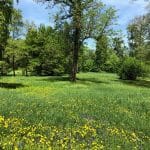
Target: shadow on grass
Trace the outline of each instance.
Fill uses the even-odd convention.
[[[0,88],[13,89],[15,89],[20,88],[25,86],[19,83],[6,83],[0,82]]]
[[[50,82],[59,82],[59,81],[70,81],[70,78],[69,77],[63,77],[63,76],[51,76],[47,78],[43,78],[42,80],[44,81],[50,81]],[[41,79],[40,80],[41,80]]]
[[[108,82],[101,81],[95,78],[77,78],[77,81],[86,82],[99,83],[103,83],[107,84]]]
[[[150,88],[150,81],[142,80],[130,81],[132,80],[118,80],[121,81],[123,83],[134,86],[138,86],[143,87]]]
[[[66,81],[70,82],[70,77],[65,76],[67,77],[61,76],[52,76],[50,77],[41,79],[44,81],[55,82]],[[86,82],[99,83],[105,83],[105,84],[109,82],[107,82],[101,81],[95,78],[77,78],[77,83],[85,84],[89,84]]]

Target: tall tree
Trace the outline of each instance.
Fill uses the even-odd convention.
[[[45,2],[49,4],[56,5],[60,6],[61,10],[61,13],[59,13],[59,17],[61,21],[64,20],[69,20],[67,21],[71,22],[73,31],[73,57],[71,75],[71,79],[72,81],[76,81],[76,77],[78,60],[80,48],[85,40],[88,38],[94,38],[101,33],[102,35],[105,30],[106,27],[108,27],[114,17],[115,12],[114,9],[105,7],[105,5],[101,2],[97,0],[50,0],[35,0],[38,2]]]
[[[23,23],[21,11],[16,9],[13,9],[12,14],[12,20],[10,26],[10,30],[11,36],[13,40],[18,40],[18,39],[21,35],[22,31]],[[15,67],[16,69],[15,64],[15,58],[16,60],[15,55],[15,50],[18,49],[14,47],[12,50],[12,55],[9,57],[12,57],[12,62],[13,74],[15,77]]]
[[[148,11],[148,13],[142,16],[139,16],[133,19],[128,26],[127,31],[128,29],[128,37],[129,45],[131,50],[130,54],[135,57],[141,60],[149,60],[147,59],[150,54],[150,24],[149,25],[150,21],[150,14]]]
[[[10,28],[11,36],[14,40],[19,38],[22,34],[23,26],[24,25],[23,20],[22,14],[21,10],[17,9],[19,10],[16,9],[13,9],[12,14],[12,20],[10,26]]]
[[[6,62],[9,64],[9,69],[11,66],[13,73],[14,77],[15,75],[15,70],[19,68],[22,68],[25,72],[26,76],[28,73],[29,58],[28,55],[28,48],[25,42],[25,40],[21,39],[15,40],[11,38],[8,40],[8,44],[7,44],[4,57]]]
[[[13,5],[13,1],[11,0],[1,0],[0,3],[0,61],[4,60],[3,59],[4,50],[6,46],[7,40],[9,36],[9,26],[11,22],[12,15]]]

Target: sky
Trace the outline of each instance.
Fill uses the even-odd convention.
[[[146,9],[145,8],[150,1],[150,0],[133,0],[135,1],[129,0],[102,0],[103,2],[104,3],[109,6],[114,6],[117,10],[117,14],[118,18],[116,27],[115,28],[115,29],[122,30],[123,35],[125,35],[124,39],[127,44],[127,33],[126,29],[129,22],[136,16],[146,13]],[[46,9],[46,5],[40,3],[40,4],[35,3],[33,0],[20,0],[19,4],[15,4],[15,8],[21,9],[24,20],[35,21],[33,22],[37,25],[44,24],[48,26],[53,26],[54,24],[52,20],[54,13],[55,15],[55,10]],[[88,39],[87,44],[91,49],[95,49],[95,43],[93,40],[89,40]]]

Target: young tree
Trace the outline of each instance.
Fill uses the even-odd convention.
[[[12,39],[13,40],[18,40],[19,36],[20,37],[22,30],[21,30],[23,26],[23,24],[22,15],[20,10],[13,9],[12,13],[12,17],[10,27],[10,31]],[[16,70],[15,63],[16,59],[15,57],[16,51],[15,53],[16,48],[14,43],[14,45],[12,44],[11,48],[12,46],[14,47],[10,49],[12,50],[11,55],[8,56],[11,57],[12,57],[12,64],[11,62],[13,70],[13,74],[15,77],[15,68]],[[10,43],[8,44],[11,45]],[[11,42],[12,43],[12,40]],[[14,42],[15,44],[15,41]]]
[[[15,40],[11,38],[8,41],[8,43],[6,47],[4,58],[5,60],[9,65],[9,67],[11,67],[13,72],[13,76],[15,76],[16,75],[15,70],[19,68],[19,67],[23,68],[27,68],[27,63],[28,59],[26,57],[27,56],[28,52],[27,54],[27,47],[24,41],[25,40]],[[27,59],[25,61],[25,57]]]
[[[103,69],[103,65],[104,65],[107,59],[108,55],[108,37],[106,35],[102,35],[104,36],[99,36],[101,37],[97,38],[97,42],[95,55],[96,55],[95,59],[95,63],[96,71],[99,71]]]
[[[15,71],[17,68],[17,63],[16,65],[18,55],[17,46],[17,42],[15,40],[11,39],[9,39],[8,42],[7,47],[6,45],[5,56],[4,54],[5,59],[10,66],[12,66],[13,74],[14,77],[15,75]]]
[[[120,37],[117,37],[113,38],[113,49],[118,57],[121,58],[123,58],[124,54],[124,42],[122,38]]]

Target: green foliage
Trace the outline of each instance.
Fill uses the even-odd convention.
[[[130,57],[127,58],[126,57],[122,64],[121,68],[119,72],[120,79],[127,80],[136,80],[138,76],[139,77],[143,76],[143,75],[145,71],[144,72],[144,67],[143,63],[139,61],[134,58]]]
[[[95,58],[95,66],[97,71],[99,71],[103,69],[103,65],[104,65],[107,59],[108,55],[108,37],[105,35],[101,36],[100,34],[100,36],[97,40],[96,50],[95,55],[96,55]]]
[[[79,55],[81,47],[82,46],[84,41],[89,38],[97,38],[100,34],[101,36],[104,32],[108,32],[109,30],[110,25],[112,25],[115,18],[115,13],[116,11],[111,7],[106,7],[101,1],[95,0],[84,1],[80,0],[75,1],[69,0],[35,0],[38,2],[42,2],[48,4],[49,6],[53,5],[53,6],[57,5],[58,6],[60,11],[56,16],[57,26],[61,25],[62,24],[66,21],[72,26],[72,41],[73,45],[72,50],[72,59],[71,66],[72,64],[71,71],[71,80],[74,81],[76,80],[76,74],[78,69],[78,65]]]
[[[94,51],[89,49],[89,48],[83,46],[81,52],[80,53],[78,67],[78,71],[87,72],[93,71],[94,63],[95,56],[95,52]]]
[[[49,39],[47,41],[43,51],[40,52],[40,54],[39,58],[41,66],[40,65],[41,69],[41,75],[59,75],[63,73],[64,73],[64,68],[65,58],[63,52],[62,50],[61,52],[61,48],[57,40],[58,39],[55,39],[51,37],[49,37]]]
[[[150,14],[149,12],[143,15],[144,16],[139,16],[135,17],[132,21],[128,26],[128,37],[129,45],[131,50],[130,51],[130,55],[135,57],[140,60],[145,62],[150,61],[149,57],[150,53],[150,40],[149,42],[150,32],[149,26],[150,18]]]
[[[7,63],[8,63],[9,67],[10,69],[11,67],[10,71],[13,70],[14,72],[14,76],[15,74],[15,70],[17,70],[19,68],[24,68],[24,69],[28,67],[29,63],[28,53],[28,49],[27,45],[26,45],[24,40],[18,40],[10,39],[9,38],[8,43],[6,47],[4,58]]]
[[[0,61],[0,75],[7,75],[8,71],[9,71],[9,67],[8,63],[7,63],[4,61]]]
[[[115,53],[111,53],[113,54],[110,54],[108,58],[103,67],[103,70],[107,72],[116,73],[118,72],[120,65],[120,59]]]
[[[67,56],[66,54],[67,48],[64,43],[64,40],[67,40],[62,37],[64,36],[63,33],[61,33],[55,30],[50,27],[46,27],[43,25],[42,24],[39,28],[33,27],[28,29],[28,32],[26,38],[26,44],[28,45],[28,49],[29,55],[31,59],[30,64],[31,69],[32,67],[32,74],[37,75],[59,75],[65,72],[65,67],[67,60]]]
[[[13,1],[11,0],[3,0],[1,1],[0,2],[0,60],[4,59],[3,58],[3,56],[6,44],[7,44],[7,40],[9,36],[9,26],[11,22],[11,21],[13,6],[12,7]]]
[[[124,49],[123,45],[124,47],[124,42],[122,38],[120,37],[116,37],[114,38],[113,39],[113,49],[117,56],[121,58],[123,58],[124,54]]]
[[[150,62],[150,45],[149,44],[145,44],[145,45],[138,46],[134,51],[134,54],[137,59],[142,61],[148,63]]]

